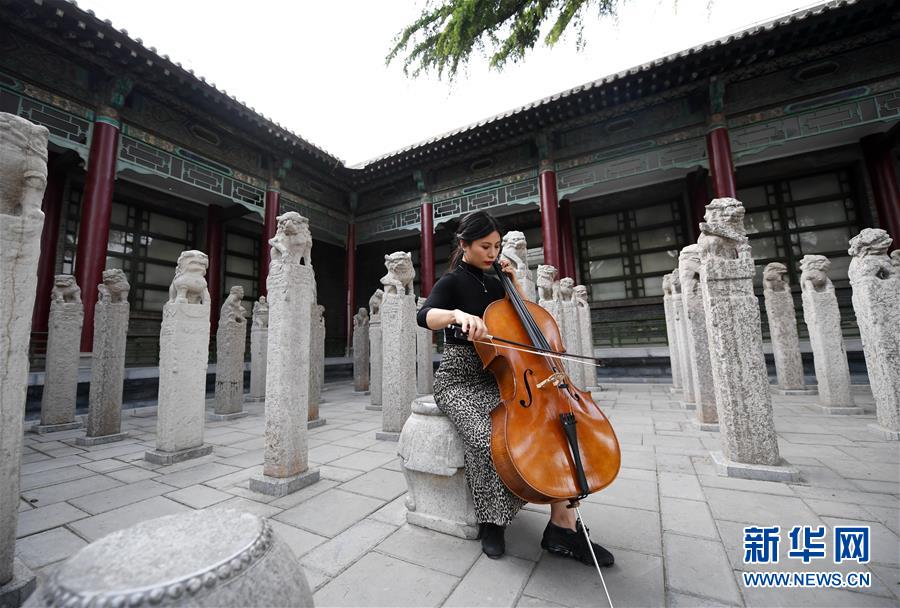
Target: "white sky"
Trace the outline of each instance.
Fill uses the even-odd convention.
[[[79,0],[78,4],[153,47],[271,119],[352,165],[619,71],[719,37],[811,4],[810,0],[628,0],[620,11],[618,23],[589,16],[585,19],[586,48],[577,53],[572,34],[554,48],[537,47],[522,63],[509,65],[503,72],[488,71],[486,60],[477,56],[451,86],[431,76],[413,80],[404,77],[399,60],[385,68],[384,59],[395,35],[421,12],[423,0],[100,0]]]

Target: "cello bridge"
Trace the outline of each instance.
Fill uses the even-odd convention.
[[[548,383],[552,383],[554,386],[558,386],[561,382],[565,380],[565,375],[560,372],[555,372],[545,379],[537,383],[536,388],[540,389]]]

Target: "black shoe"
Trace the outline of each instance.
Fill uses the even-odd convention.
[[[541,543],[541,547],[551,553],[566,557],[571,557],[578,560],[587,565],[595,565],[585,537],[580,520],[577,524],[577,531],[557,526],[550,521],[545,529]],[[598,544],[591,542],[598,564],[602,567],[608,567],[614,565],[614,556],[607,550]]]
[[[505,551],[505,540],[504,535],[505,531],[505,527],[491,523],[481,523],[478,538],[480,537],[483,551],[490,559],[497,559],[504,555]]]

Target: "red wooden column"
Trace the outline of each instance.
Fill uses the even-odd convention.
[[[422,297],[427,297],[430,293],[435,281],[434,248],[434,235],[433,206],[430,195],[423,194],[420,214],[421,218],[420,224],[421,230],[420,268],[421,274],[420,288]]]
[[[278,181],[268,187],[266,194],[265,201],[264,223],[262,235],[261,252],[262,252],[259,273],[259,295],[267,295],[267,287],[266,285],[270,261],[270,246],[268,242],[275,234],[277,226],[277,217],[280,212],[280,194]]]
[[[216,334],[220,311],[222,288],[223,250],[223,223],[221,219],[222,208],[211,204],[207,209],[206,236],[205,251],[208,256],[207,282],[210,295],[210,315],[211,335]]]
[[[712,179],[713,193],[714,198],[736,197],[736,183],[731,153],[730,142],[724,114],[713,114],[706,136],[710,175]]]
[[[699,225],[703,220],[705,213],[705,207],[710,201],[707,180],[707,169],[699,169],[686,175],[686,184],[690,208],[689,213],[690,232],[688,236],[695,241],[699,238],[700,234]]]
[[[41,209],[44,213],[44,223],[41,241],[36,295],[32,326],[32,333],[44,333],[48,331],[48,323],[50,304],[50,296],[54,283],[57,251],[62,211],[64,203],[63,198],[65,186],[66,170],[51,162],[48,166],[48,178]]]
[[[356,300],[355,287],[356,265],[356,227],[353,217],[348,224],[347,235],[345,281],[345,293],[347,294],[346,307],[346,334],[347,338],[346,349],[347,356],[351,354],[353,327],[353,317],[355,313],[355,304]]]
[[[551,265],[560,270],[561,263],[559,242],[558,209],[556,182],[556,176],[551,163],[547,161],[542,161],[539,177],[540,206],[541,214],[541,228],[543,243],[544,264]]]
[[[109,108],[103,108],[94,121],[81,213],[75,263],[75,274],[77,282],[81,289],[84,308],[84,319],[81,344],[81,352],[91,352],[93,345],[93,324],[94,310],[97,299],[97,286],[102,280],[102,273],[105,268],[111,216],[117,153],[120,129],[117,112]]]
[[[890,141],[882,134],[874,134],[862,138],[861,143],[873,191],[875,204],[878,215],[879,226],[888,232],[893,239],[891,250],[900,249],[900,191],[891,151]]]
[[[563,269],[559,272],[561,277],[570,277],[577,282],[573,233],[572,229],[573,219],[571,209],[571,201],[568,199],[562,199],[559,203],[559,240],[561,252],[561,261]]]

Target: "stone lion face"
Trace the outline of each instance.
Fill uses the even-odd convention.
[[[801,272],[805,275],[809,273],[817,271],[823,273],[827,272],[830,267],[831,263],[825,256],[817,255],[807,255],[803,257],[800,263]]]
[[[767,265],[764,270],[764,278],[768,280],[781,280],[783,276],[787,273],[787,267],[781,263],[775,262]]]
[[[177,270],[179,274],[181,273],[204,274],[208,266],[208,257],[205,253],[195,250],[181,252],[177,262]]]
[[[561,289],[570,289],[574,288],[574,280],[569,277],[563,277],[559,282]]]
[[[412,267],[412,263],[411,254],[407,252],[396,252],[389,255],[385,255],[385,266],[389,269]]]
[[[71,275],[56,275],[55,280],[55,285],[59,287],[69,287],[75,285],[75,277]]]
[[[864,255],[881,255],[886,254],[888,248],[892,242],[892,238],[883,229],[866,228],[850,240],[850,246],[848,253],[853,256]]]
[[[574,292],[575,296],[579,299],[586,300],[588,299],[588,292],[586,286],[582,285],[576,285],[574,288]]]
[[[537,271],[539,277],[551,280],[555,277],[557,273],[556,269],[552,266],[548,265],[539,265]]]
[[[126,280],[124,272],[120,269],[108,269],[103,271],[102,275],[102,279],[105,284],[115,284]]]

